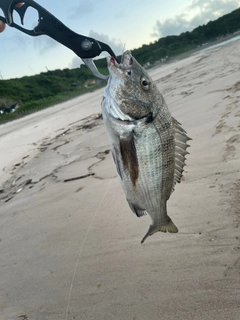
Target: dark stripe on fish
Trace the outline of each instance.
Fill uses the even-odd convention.
[[[129,135],[123,138],[120,138],[120,150],[122,158],[124,169],[128,171],[130,175],[131,180],[134,186],[136,186],[136,182],[138,178],[139,173],[139,169],[137,155],[136,148],[135,146],[133,133],[132,131]]]

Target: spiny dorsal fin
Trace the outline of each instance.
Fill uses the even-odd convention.
[[[189,146],[187,143],[188,140],[192,140],[192,139],[188,137],[186,131],[182,128],[180,123],[174,118],[172,116],[172,121],[174,130],[175,144],[175,162],[174,179],[172,187],[172,193],[174,190],[174,188],[177,182],[180,183],[182,178],[182,172],[183,174],[185,163],[185,159],[186,161],[185,155],[189,154],[186,150]]]

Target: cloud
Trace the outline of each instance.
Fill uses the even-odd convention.
[[[34,48],[38,51],[40,55],[43,55],[60,45],[58,42],[47,36],[39,36],[34,38]]]
[[[89,1],[83,0],[79,1],[78,0],[78,5],[72,8],[72,10],[69,16],[70,18],[77,19],[75,18],[79,19],[83,17],[85,17],[95,11],[95,6],[96,8],[94,1],[88,0]]]
[[[83,63],[81,59],[77,56],[75,56],[72,60],[69,66],[69,68],[77,68],[81,66],[79,65]]]
[[[156,38],[164,37],[168,35],[178,35],[183,32],[190,31],[199,26],[207,23],[211,20],[214,20],[223,15],[229,13],[234,10],[238,8],[240,4],[240,0],[192,0],[192,3],[185,9],[183,13],[172,18],[167,19],[162,22],[158,20],[156,21],[156,25],[154,26],[152,36]]]
[[[126,16],[125,12],[123,11],[117,11],[116,13],[115,11],[114,18],[116,20],[121,20],[125,18]]]
[[[26,52],[32,45],[32,39],[29,37],[23,34],[18,31],[12,33],[13,35],[5,40],[7,42],[8,42],[7,46],[11,48],[13,50],[21,50],[22,52]],[[3,44],[2,42],[1,45]]]
[[[114,53],[117,55],[121,54],[123,50],[124,45],[120,39],[114,38],[110,39],[108,35],[104,34],[101,34],[93,30],[91,30],[89,34],[89,37],[91,37],[95,39],[105,43],[110,46]]]

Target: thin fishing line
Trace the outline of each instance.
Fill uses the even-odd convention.
[[[73,288],[73,284],[75,279],[76,273],[80,260],[80,259],[83,249],[85,243],[89,232],[97,214],[106,196],[112,182],[113,178],[111,178],[103,196],[92,218],[87,230],[81,246],[79,252],[73,275],[69,292],[68,299],[67,309],[66,314],[66,318],[64,319],[68,320],[69,307],[70,307],[71,296]]]

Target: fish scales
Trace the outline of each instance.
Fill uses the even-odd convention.
[[[121,64],[117,63],[114,58],[108,58],[108,67],[110,76],[107,87],[105,89],[102,105],[103,118],[107,129],[113,157],[124,193],[131,209],[139,217],[149,214],[152,222],[147,233],[142,240],[142,244],[147,237],[158,231],[176,233],[178,229],[167,214],[167,203],[176,183],[181,181],[183,170],[185,163],[189,138],[179,122],[172,117],[162,96],[148,74],[132,56],[127,50],[123,55]]]

